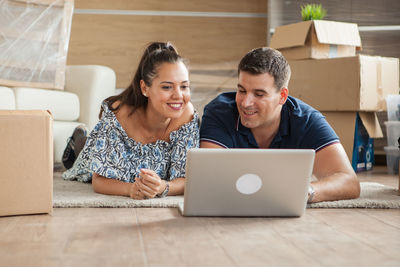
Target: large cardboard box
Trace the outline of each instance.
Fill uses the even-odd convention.
[[[297,60],[289,61],[292,71],[292,75],[289,84],[290,94],[304,101],[320,111],[375,111],[386,110],[386,104],[385,97],[390,94],[399,94],[399,58],[394,58],[360,55],[357,56],[342,58],[310,60]]]
[[[383,135],[377,116],[375,112],[322,112],[322,113],[338,135],[349,159],[352,164],[354,170],[358,172],[372,169],[374,161],[374,153],[373,138],[381,138]]]
[[[53,171],[53,148],[52,125],[52,116],[46,111],[0,110],[0,186],[0,216],[11,215],[46,213],[52,213]]]
[[[361,49],[361,41],[357,24],[320,20],[313,20],[277,27],[271,39],[270,47],[277,49],[288,59],[308,59],[331,58],[353,56],[355,55],[356,51]]]

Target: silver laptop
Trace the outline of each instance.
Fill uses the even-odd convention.
[[[202,149],[189,149],[187,157],[184,202],[179,208],[183,216],[300,216],[304,213],[306,206],[308,187],[312,173],[315,154],[314,150],[286,149]]]

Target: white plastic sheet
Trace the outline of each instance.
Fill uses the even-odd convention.
[[[15,86],[33,87],[55,89],[63,89],[64,87],[66,62],[73,9],[73,0],[0,0],[0,85]]]

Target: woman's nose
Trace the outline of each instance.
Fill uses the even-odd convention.
[[[174,92],[173,96],[176,98],[182,98],[183,94],[182,90],[181,90],[180,86],[175,86],[174,88]]]

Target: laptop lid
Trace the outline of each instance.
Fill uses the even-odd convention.
[[[190,149],[187,156],[183,216],[300,216],[304,213],[306,206],[308,187],[312,173],[315,154],[315,150],[307,149],[201,149]]]

